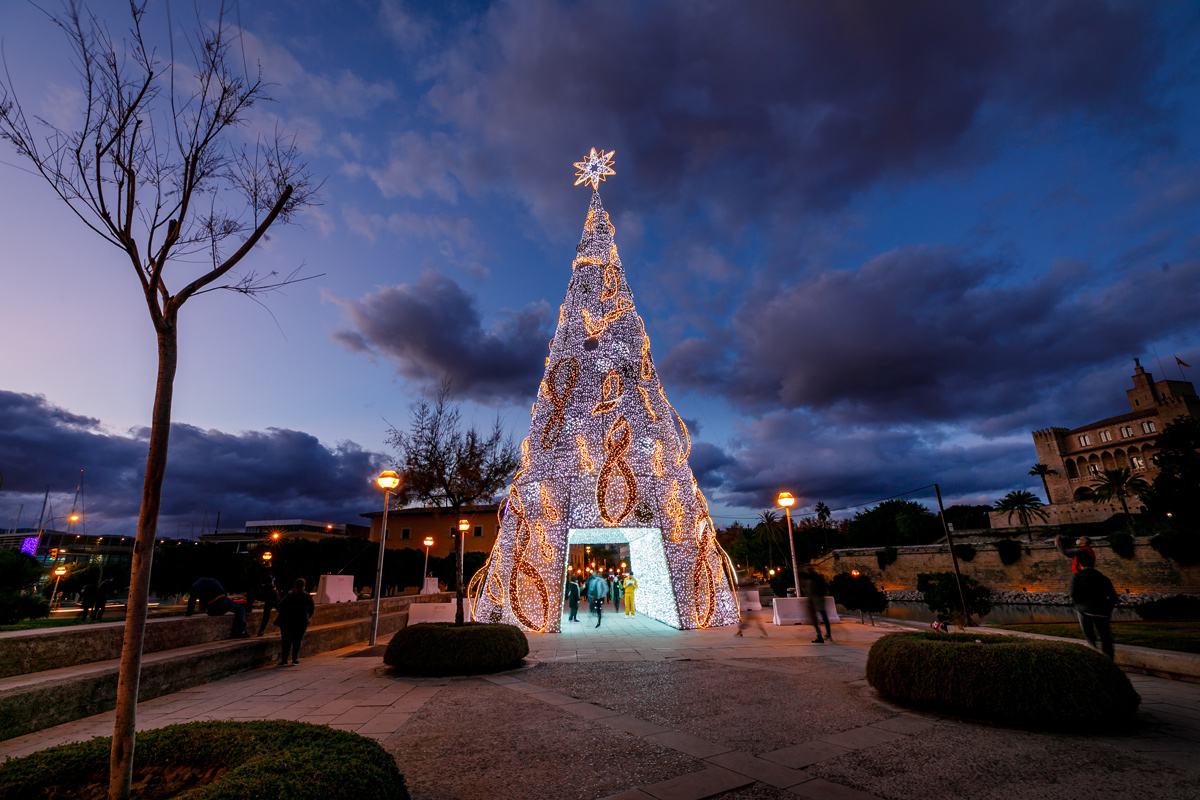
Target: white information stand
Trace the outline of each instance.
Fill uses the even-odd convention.
[[[743,590],[739,592],[739,599],[742,609],[747,610],[761,610],[762,608],[759,590]]]
[[[807,598],[774,598],[773,603],[773,624],[778,625],[812,624]],[[840,623],[840,619],[837,613],[835,599],[828,595],[825,599],[825,610],[830,623]]]
[[[437,577],[426,577],[424,580],[423,586],[419,594],[423,595],[436,594],[440,592]]]
[[[454,623],[457,606],[457,601],[446,603],[412,603],[409,607],[407,625],[423,623],[445,622]],[[471,621],[470,604],[464,600],[464,621]]]
[[[353,588],[354,575],[340,575],[326,574],[320,576],[318,590],[315,599],[315,604],[323,604],[347,602],[355,602],[358,598]]]

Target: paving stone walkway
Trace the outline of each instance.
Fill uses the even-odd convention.
[[[578,716],[624,734],[698,759],[695,770],[664,781],[626,788],[611,798],[671,800],[699,800],[728,792],[732,798],[753,784],[776,794],[754,796],[797,796],[820,800],[870,800],[874,795],[820,777],[809,770],[844,756],[892,746],[946,726],[970,730],[970,725],[891,707],[889,718],[767,752],[750,753],[530,683],[531,669],[484,678],[489,684],[545,703],[545,714]],[[298,667],[264,668],[139,704],[138,722],[140,730],[200,719],[285,719],[326,724],[384,741],[401,736],[409,719],[447,687],[478,679],[402,679],[389,676],[381,664],[382,647],[360,645],[307,659]],[[813,644],[811,628],[748,627],[743,638],[734,637],[732,629],[680,632],[642,616],[632,618],[606,611],[599,629],[582,614],[580,624],[564,624],[563,634],[530,635],[530,661],[550,664],[631,661],[705,661],[723,668],[800,675],[829,661],[862,671],[871,642],[898,627],[884,622],[875,627],[851,621],[835,626],[833,644]],[[1126,737],[1103,737],[1103,743],[1186,770],[1200,770],[1200,685],[1134,675],[1130,676],[1143,699],[1139,728]],[[56,744],[110,734],[114,716],[108,712],[0,743],[0,757],[18,757]],[[864,703],[876,703],[864,679],[856,680]]]

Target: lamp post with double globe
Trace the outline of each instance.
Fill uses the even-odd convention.
[[[800,591],[798,573],[798,569],[792,529],[792,523],[790,517],[790,508],[795,505],[796,499],[790,492],[781,492],[777,499],[778,505],[784,508],[787,520],[788,538],[790,546],[796,597],[800,598]]]

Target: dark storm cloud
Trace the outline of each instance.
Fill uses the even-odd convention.
[[[699,207],[711,218],[737,224],[753,212],[839,207],[852,193],[886,177],[937,172],[962,159],[989,159],[994,142],[1049,120],[1081,116],[1113,128],[1142,129],[1161,115],[1155,73],[1164,49],[1152,4],[1073,1],[996,4],[843,2],[839,3],[646,3],[619,0],[565,4],[542,2],[499,3],[457,38],[437,61],[427,103],[447,129],[412,142],[413,132],[398,134],[399,147],[380,176],[403,175],[403,194],[451,197],[447,176],[471,193],[490,186],[516,187],[541,218],[561,219],[562,160],[576,158],[581,143],[603,144],[624,154],[623,183],[658,195],[645,201]],[[381,187],[395,193],[398,189],[381,177]]]
[[[373,508],[378,497],[370,481],[385,459],[348,441],[329,448],[307,433],[280,429],[232,434],[175,423],[172,427],[160,525],[162,535],[174,535],[180,522],[185,533],[208,509],[210,523],[221,510],[224,527],[238,528],[247,519],[302,517],[356,523],[360,512]],[[39,501],[48,483],[57,514],[71,501],[79,469],[84,469],[89,532],[128,532],[134,529],[139,508],[149,432],[143,428],[126,435],[104,432],[97,420],[72,414],[50,403],[44,397],[0,391],[0,469],[4,476],[1,514],[15,513],[17,503],[25,502],[27,511]]]
[[[1051,407],[1071,408],[1074,415],[1121,413],[1123,377],[1131,371],[1131,357],[1145,353],[1152,341],[1194,330],[1200,301],[1200,260],[1130,272],[1118,279],[1102,279],[1078,264],[1063,263],[1028,280],[1010,266],[942,247],[912,246],[881,254],[855,269],[822,272],[765,296],[749,298],[733,315],[733,343],[722,355],[698,340],[685,340],[658,362],[668,381],[719,392],[742,408],[816,409],[830,422],[927,421],[971,421],[978,431],[995,434],[1070,421],[1045,418]],[[1102,372],[1109,389],[1087,395],[1079,390],[1084,377]]]
[[[527,400],[530,390],[540,380],[548,342],[553,334],[551,310],[545,303],[503,313],[491,331],[484,329],[475,298],[467,294],[454,280],[428,270],[414,283],[381,289],[358,300],[338,300],[348,314],[354,329],[336,332],[333,337],[353,351],[371,353],[390,359],[402,376],[428,384],[448,375],[457,395],[483,402],[511,399]]]

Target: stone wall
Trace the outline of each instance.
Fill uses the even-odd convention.
[[[1070,560],[1059,554],[1052,543],[1022,543],[1023,551],[1020,560],[1009,566],[1003,565],[993,544],[974,542],[976,556],[970,561],[959,560],[961,572],[994,590],[1041,592],[1066,592],[1070,578]],[[1200,593],[1200,566],[1184,567],[1159,555],[1144,538],[1138,537],[1135,547],[1135,558],[1123,559],[1102,542],[1092,544],[1097,556],[1097,568],[1111,579],[1118,593],[1177,592]],[[951,571],[953,566],[948,548],[945,544],[897,548],[898,559],[882,571],[879,567],[875,549],[852,549],[835,551],[834,555],[816,562],[815,567],[827,576],[858,570],[886,590],[914,590],[919,573]]]

